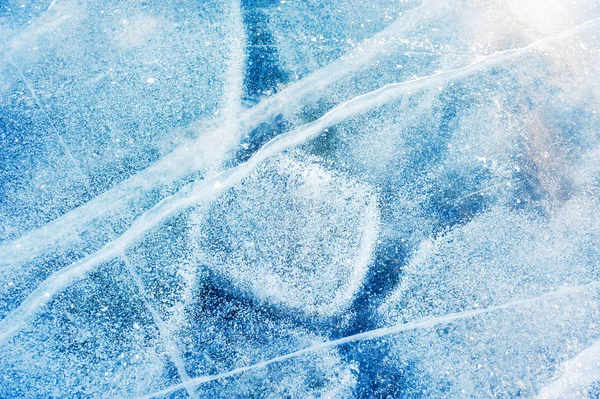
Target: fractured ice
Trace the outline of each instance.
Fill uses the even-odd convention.
[[[204,397],[318,398],[485,397],[595,398],[600,394],[600,36],[600,4],[593,0],[449,0],[331,0],[134,1],[8,0],[0,6],[0,397]]]

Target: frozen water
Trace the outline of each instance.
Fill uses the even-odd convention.
[[[320,166],[318,158],[298,159],[288,154],[266,163],[236,187],[212,203],[209,213],[203,209],[194,216],[190,242],[198,244],[198,258],[259,298],[314,314],[333,315],[348,306],[359,288],[365,275],[377,237],[379,220],[376,199],[368,188],[339,174],[335,174]]]
[[[261,397],[273,398],[492,397],[593,398],[600,394],[600,220],[600,4],[593,0],[449,1],[280,0],[84,2],[72,0],[0,1],[0,381],[0,397]]]

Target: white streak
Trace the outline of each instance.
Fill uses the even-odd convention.
[[[203,376],[192,379],[189,383],[197,385],[220,379],[229,377],[253,370],[261,369],[271,364],[302,356],[306,354],[323,350],[354,342],[374,339],[410,330],[431,328],[437,325],[449,323],[458,320],[465,319],[492,312],[516,307],[531,304],[544,299],[582,292],[600,287],[600,281],[594,281],[587,284],[577,286],[563,287],[536,297],[513,301],[497,306],[448,314],[443,316],[424,318],[390,327],[376,329],[334,340],[317,344],[298,351],[259,362],[249,366],[237,368],[228,372],[213,375]],[[167,394],[185,387],[185,384],[178,384],[157,392],[139,398],[146,399]],[[590,352],[585,358],[589,360],[591,354],[600,354],[600,343],[595,353]]]
[[[142,280],[127,257],[123,255],[122,258],[129,273],[138,290],[144,304],[151,314],[154,322],[158,329],[166,352],[173,363],[182,382],[186,384],[186,389],[190,397],[194,399],[198,397],[193,386],[189,384],[191,380],[185,368],[184,362],[180,355],[177,345],[173,340],[171,330],[167,324],[162,319],[159,313],[149,300],[149,296],[143,284]]]
[[[506,185],[510,185],[511,181],[504,181],[499,183],[488,186],[483,188],[463,195],[448,201],[449,202],[457,202],[464,199],[481,194],[502,186]]]
[[[0,345],[6,342],[15,333],[25,326],[47,300],[77,280],[82,279],[95,267],[120,255],[126,248],[135,243],[148,231],[157,226],[165,220],[191,206],[211,200],[252,173],[260,163],[285,150],[298,145],[318,135],[325,129],[353,116],[366,112],[396,99],[405,94],[433,87],[479,72],[498,63],[574,32],[584,27],[599,22],[599,17],[559,33],[545,37],[525,47],[496,52],[467,66],[404,82],[387,85],[381,88],[347,101],[332,109],[318,120],[276,137],[267,143],[246,162],[236,167],[223,172],[211,178],[189,184],[175,194],[163,200],[144,214],[122,235],[98,251],[71,265],[66,268],[54,273],[26,298],[21,305],[7,315],[0,323]]]
[[[3,255],[0,263],[17,266],[55,247],[65,247],[75,240],[82,228],[94,220],[103,218],[127,207],[130,202],[157,187],[165,186],[195,171],[205,171],[216,168],[224,159],[226,153],[234,148],[239,140],[261,124],[269,121],[286,110],[291,103],[300,101],[308,96],[319,96],[323,89],[346,75],[356,72],[370,61],[390,51],[389,47],[395,43],[394,39],[414,25],[422,11],[422,6],[405,15],[377,34],[361,43],[348,53],[332,63],[318,70],[248,110],[237,113],[236,97],[241,94],[236,79],[233,75],[240,66],[236,54],[232,55],[228,72],[230,77],[225,104],[229,109],[224,123],[217,127],[213,122],[200,128],[199,138],[183,145],[164,157],[153,165],[117,185],[85,204],[71,211],[40,228],[27,233],[13,242],[0,245],[0,251]],[[237,42],[233,42],[234,51]]]
[[[542,389],[536,399],[574,398],[590,385],[596,382],[600,381],[600,341],[596,341],[593,345],[584,350],[575,357],[566,362],[559,368],[563,370],[563,374],[557,379],[547,386]]]

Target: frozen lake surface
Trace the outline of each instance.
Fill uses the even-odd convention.
[[[0,0],[0,398],[599,398],[600,392],[600,5],[597,0],[214,0],[188,1]]]

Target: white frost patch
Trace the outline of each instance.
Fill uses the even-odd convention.
[[[379,214],[375,196],[368,187],[350,178],[323,168],[315,158],[304,159],[283,155],[265,163],[246,179],[216,202],[207,218],[198,212],[191,218],[192,228],[191,239],[209,265],[235,282],[240,288],[248,290],[264,300],[302,310],[309,314],[329,315],[339,311],[349,304],[362,282],[374,249],[379,227]]]
[[[130,49],[144,45],[155,34],[156,30],[160,27],[161,23],[158,19],[148,16],[141,15],[131,19],[123,19],[121,20],[114,38],[119,46],[124,49]]]
[[[586,388],[593,383],[600,381],[600,341],[597,341],[591,346],[583,351],[575,357],[563,364],[560,368],[564,374],[540,391],[536,399],[567,398],[585,398],[592,397]]]

